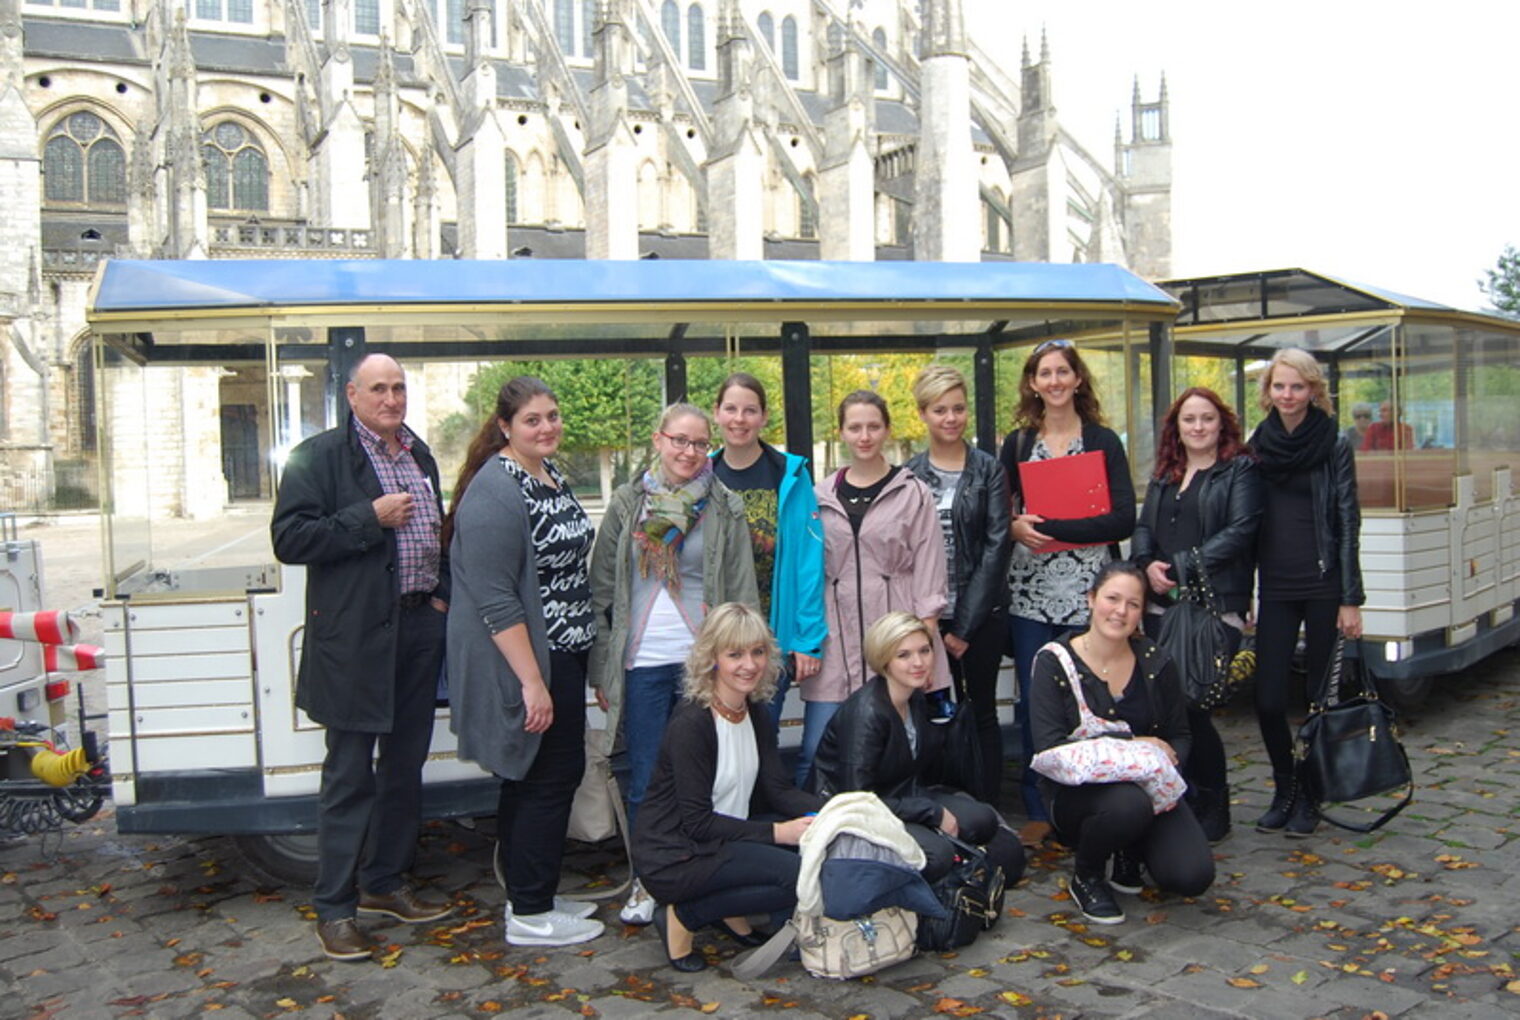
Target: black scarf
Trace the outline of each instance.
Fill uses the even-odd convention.
[[[1260,473],[1270,482],[1279,482],[1311,470],[1328,461],[1332,455],[1338,435],[1334,421],[1321,408],[1311,405],[1299,426],[1290,433],[1284,427],[1278,410],[1274,408],[1251,437],[1250,444],[1258,456]]]

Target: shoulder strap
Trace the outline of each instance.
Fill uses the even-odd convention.
[[[1049,651],[1059,660],[1065,672],[1077,703],[1081,720],[1085,723],[1093,714],[1085,699],[1078,669],[1068,649],[1061,642],[1053,640],[1041,647],[1040,651]]]
[[[731,971],[736,978],[746,981],[752,981],[762,976],[791,949],[796,940],[797,932],[795,920],[790,919],[763,944],[748,953],[736,958]]]

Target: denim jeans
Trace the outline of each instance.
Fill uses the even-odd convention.
[[[1054,624],[1015,615],[1008,615],[1008,630],[1011,655],[1014,661],[1019,685],[1019,697],[1015,707],[1015,718],[1019,728],[1020,742],[1020,757],[1022,765],[1021,792],[1027,816],[1031,821],[1049,821],[1048,813],[1038,786],[1038,776],[1030,766],[1033,755],[1033,738],[1028,696],[1031,683],[1033,657],[1044,644],[1079,628],[1072,626]]]
[[[793,684],[794,660],[792,654],[782,652],[782,667],[777,676],[775,693],[769,703],[770,719],[773,732],[777,737],[779,745],[779,730],[787,692]]]
[[[632,668],[625,671],[624,683],[623,726],[624,740],[629,766],[628,786],[626,792],[628,821],[631,829],[656,763],[665,727],[680,695],[683,663],[672,663],[657,666]]]
[[[802,789],[808,789],[808,783],[815,754],[829,722],[841,707],[842,702],[806,701],[804,705],[804,724],[802,742],[799,752],[795,781],[797,786]]]

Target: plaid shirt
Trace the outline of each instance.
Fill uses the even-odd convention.
[[[384,493],[409,492],[413,497],[411,514],[406,524],[395,530],[397,545],[399,590],[401,594],[430,593],[437,587],[439,579],[441,512],[432,484],[410,452],[416,436],[404,424],[397,433],[402,449],[392,457],[384,439],[353,417],[353,425],[377,475]]]

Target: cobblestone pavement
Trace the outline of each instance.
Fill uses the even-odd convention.
[[[666,966],[654,932],[621,927],[610,904],[599,911],[610,932],[583,947],[543,952],[505,947],[488,835],[446,823],[427,828],[415,871],[421,884],[453,898],[459,910],[449,922],[423,926],[362,921],[388,944],[380,963],[340,964],[319,954],[305,890],[262,881],[241,861],[231,840],[119,836],[109,812],[64,833],[0,847],[0,1017],[479,1017],[508,1012],[520,1017],[688,1015],[806,1017],[1044,1016],[1485,1017],[1520,1014],[1520,924],[1512,909],[1520,890],[1520,857],[1513,834],[1520,805],[1520,652],[1510,648],[1460,678],[1440,681],[1425,708],[1404,721],[1404,736],[1421,785],[1415,803],[1383,832],[1366,837],[1325,826],[1306,841],[1258,834],[1245,825],[1268,801],[1266,761],[1247,706],[1238,704],[1220,719],[1235,782],[1236,831],[1216,849],[1220,880],[1196,902],[1146,894],[1121,898],[1130,920],[1117,927],[1085,927],[1062,889],[1070,856],[1055,849],[1042,853],[1008,899],[1000,926],[959,953],[925,955],[866,980],[842,983],[815,980],[791,962],[752,985],[729,977],[724,963],[736,950],[725,938],[698,939],[714,966],[699,975],[681,975]],[[578,847],[567,862],[566,885],[617,881],[623,872],[619,854]]]

